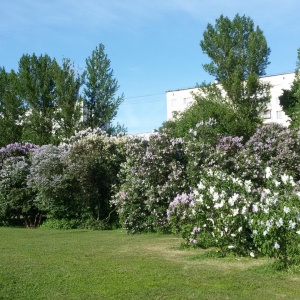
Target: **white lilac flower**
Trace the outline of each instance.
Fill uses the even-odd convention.
[[[269,212],[269,207],[265,207],[263,210],[265,214],[268,214]]]
[[[276,187],[278,187],[280,184],[280,182],[276,180],[273,181]]]
[[[281,248],[280,247],[280,244],[277,242],[274,243],[274,248],[277,249]]]
[[[253,234],[257,234],[257,230],[253,230]]]
[[[203,196],[204,195],[200,194],[199,195],[195,200],[195,201],[200,203],[201,205],[203,202]]]
[[[209,190],[210,194],[214,195],[213,194],[215,189],[214,187],[210,187]]]
[[[268,234],[268,230],[266,230],[263,232],[263,236],[266,236]]]
[[[214,192],[212,196],[213,196],[213,202],[216,202],[219,198],[219,194],[216,192]]]
[[[300,231],[299,229],[296,233],[300,235]]]
[[[250,252],[249,254],[253,259],[255,256],[253,252]]]
[[[282,176],[281,174],[281,179],[284,184],[286,184],[288,181],[290,177],[288,176],[290,175],[283,174]]]
[[[205,188],[204,184],[200,181],[198,185],[197,184],[198,189],[203,190],[201,189],[205,189]]]
[[[240,227],[238,228],[238,232],[242,232],[242,229],[244,228]]]
[[[286,206],[285,205],[283,209],[284,213],[288,214],[290,212],[290,208]]]
[[[276,220],[276,225],[279,229],[282,225],[283,227],[283,219],[281,218],[277,221]]]
[[[247,192],[250,193],[251,191],[252,184],[250,180],[246,180],[244,183],[245,187]]]
[[[270,228],[272,225],[272,221],[271,220],[267,220],[266,223],[267,228]]]
[[[219,209],[217,208],[222,208],[224,206],[225,202],[223,199],[220,203],[216,203],[214,206],[214,208]]]
[[[228,203],[230,206],[233,206],[239,197],[239,194],[235,193],[233,194],[235,195],[233,195],[229,198]]]
[[[266,169],[266,176],[265,174],[266,179],[270,178],[272,175],[271,169],[272,168],[268,167]]]
[[[238,207],[237,209],[233,209],[233,216],[234,218],[237,214],[238,216],[239,211]]]
[[[234,245],[230,245],[229,244],[228,249],[232,249],[236,247]]]
[[[289,220],[289,227],[290,229],[294,229],[296,227],[296,223],[291,220]]]
[[[258,212],[258,205],[256,204],[254,204],[252,210],[254,212]]]
[[[242,209],[241,214],[244,215],[245,215],[247,211],[247,207],[245,205]]]

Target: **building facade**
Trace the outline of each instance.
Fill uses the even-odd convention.
[[[286,73],[277,75],[262,77],[260,80],[264,82],[269,82],[271,86],[270,92],[271,96],[271,99],[267,106],[267,110],[263,116],[264,120],[264,123],[278,123],[288,127],[289,119],[283,111],[280,105],[279,98],[282,94],[284,89],[290,89],[295,77],[295,73]],[[190,88],[186,89],[167,91],[166,95],[167,107],[167,120],[172,120],[176,112],[182,112],[189,106],[194,102],[193,94],[199,93],[198,88]]]

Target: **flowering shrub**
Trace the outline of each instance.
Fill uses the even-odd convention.
[[[276,175],[267,167],[264,173],[263,184],[259,189],[249,180],[244,180],[225,173],[217,168],[212,168],[202,172],[202,179],[192,193],[177,195],[170,204],[168,211],[168,218],[174,232],[180,232],[187,244],[203,246],[207,241],[202,239],[210,236],[210,244],[218,248],[223,255],[230,251],[236,254],[249,255],[253,257],[260,254],[276,258],[285,266],[294,263],[300,263],[300,187],[289,174]]]
[[[260,201],[253,205],[249,221],[253,234],[254,244],[257,250],[263,254],[272,257],[278,258],[281,263],[285,266],[295,263],[300,263],[300,188],[299,183],[295,183],[293,179],[290,175],[282,174],[279,176],[272,172],[270,168],[266,168],[266,186],[259,189]]]
[[[177,193],[186,189],[185,174],[184,166],[183,162],[185,158],[182,148],[183,139],[175,139],[171,138],[165,133],[160,133],[151,136],[149,140],[137,137],[129,137],[126,144],[126,161],[121,166],[120,177],[121,185],[112,202],[117,206],[120,220],[122,225],[128,232],[153,231],[167,231],[169,227],[167,220],[166,211],[169,204]]]
[[[69,226],[73,227],[79,224],[89,227],[106,228],[111,226],[112,222],[116,222],[116,214],[113,214],[109,201],[112,194],[112,187],[118,183],[118,179],[117,175],[121,161],[124,160],[124,153],[121,140],[114,137],[110,137],[104,132],[100,130],[93,130],[89,129],[78,133],[62,144],[57,147],[52,145],[43,145],[32,157],[32,164],[28,180],[28,184],[37,194],[36,200],[38,205],[46,213],[48,226],[63,224],[64,229]],[[70,223],[67,227],[66,222]]]
[[[31,164],[30,173],[28,177],[28,186],[36,192],[36,202],[39,207],[47,216],[47,218],[60,219],[64,218],[66,219],[79,218],[84,208],[81,201],[79,202],[75,196],[78,191],[78,186],[76,181],[73,176],[69,176],[67,170],[68,166],[65,162],[65,157],[68,152],[68,147],[62,146],[44,145],[34,152],[31,159]]]
[[[255,133],[245,145],[237,154],[233,163],[235,165],[233,172],[246,179],[251,179],[255,182],[257,186],[261,186],[261,181],[264,177],[265,168],[269,166],[277,170],[278,173],[287,173],[293,176],[296,180],[300,180],[300,145],[299,134],[297,131],[293,131],[278,124],[261,125]]]
[[[118,186],[119,182],[118,175],[121,163],[125,160],[124,155],[124,151],[122,138],[112,137],[108,136],[105,132],[99,129],[93,130],[89,129],[79,133],[69,140],[68,150],[62,162],[67,166],[64,172],[66,177],[75,184],[72,197],[76,203],[81,203],[81,215],[84,211],[90,219],[97,223],[102,222],[104,220],[111,224],[116,221],[116,214],[113,214],[114,208],[111,207],[110,200],[113,194],[113,186]]]
[[[22,223],[29,227],[38,225],[40,221],[40,215],[35,202],[34,201],[34,195],[32,190],[27,185],[27,179],[30,169],[30,162],[29,158],[32,151],[36,150],[38,146],[28,143],[23,145],[19,143],[14,143],[0,149],[1,156],[0,161],[0,223],[5,224],[10,224],[21,225]]]
[[[225,173],[216,168],[203,169],[201,180],[193,191],[188,195],[184,194],[178,195],[170,205],[168,212],[169,220],[172,225],[173,231],[180,231],[181,226],[190,224],[192,229],[189,235],[185,235],[186,240],[193,244],[202,244],[201,237],[202,233],[206,236],[209,234],[211,238],[211,244],[219,248],[224,255],[231,250],[237,253],[246,253],[250,250],[251,240],[248,223],[248,213],[251,207],[251,198],[249,198],[252,186],[250,181],[243,181],[231,175]]]

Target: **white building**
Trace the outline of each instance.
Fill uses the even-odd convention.
[[[295,77],[295,73],[287,73],[276,75],[263,77],[260,79],[264,82],[268,82],[271,84],[270,95],[271,93],[271,98],[270,102],[267,106],[267,110],[263,117],[264,119],[264,123],[279,123],[286,126],[288,125],[289,119],[283,111],[279,101],[279,96],[281,96],[284,89],[290,89]],[[174,113],[184,111],[188,106],[194,102],[194,99],[192,93],[196,94],[199,93],[198,88],[190,88],[188,89],[183,89],[179,90],[167,91],[166,95],[167,105],[167,120],[173,119]]]

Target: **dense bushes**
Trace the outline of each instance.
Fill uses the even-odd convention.
[[[213,119],[198,124],[183,138],[173,138],[165,131],[152,134],[149,139],[133,136],[111,137],[100,131],[87,130],[78,134],[59,146],[47,145],[39,147],[29,144],[24,145],[14,144],[1,149],[0,184],[0,216],[1,224],[20,224],[21,220],[29,226],[38,225],[42,215],[48,219],[42,226],[60,228],[76,228],[81,227],[102,229],[109,228],[114,224],[122,227],[131,233],[150,231],[163,232],[173,232],[182,236],[186,245],[208,247],[216,247],[218,253],[224,256],[229,252],[240,255],[249,255],[255,257],[261,255],[278,258],[282,265],[300,262],[300,156],[299,132],[275,124],[259,126],[254,134],[245,143],[243,137],[220,136],[217,141],[205,142],[202,132],[209,132],[209,126],[215,126]]]
[[[177,193],[183,191],[188,188],[186,184],[185,176],[185,157],[183,151],[183,143],[182,139],[172,139],[165,132],[152,135],[149,140],[142,138],[133,137],[128,139],[126,145],[126,160],[121,166],[120,176],[121,184],[114,198],[113,202],[117,207],[121,224],[130,232],[153,231],[169,231],[169,226],[167,219],[166,211],[169,204]]]
[[[10,144],[0,149],[1,156],[0,165],[0,224],[13,225],[23,225],[24,222],[28,226],[35,226],[39,224],[40,220],[40,214],[35,203],[33,190],[27,187],[27,177],[30,172],[30,155],[32,152],[37,150],[37,146],[28,143],[23,145],[19,143]]]
[[[78,134],[60,146],[46,145],[37,148],[28,144],[24,146],[17,144],[13,145],[16,150],[12,151],[12,144],[2,149],[2,162],[0,171],[0,197],[1,213],[0,218],[1,222],[10,224],[14,220],[19,220],[20,224],[25,221],[31,227],[34,221],[27,222],[28,212],[34,209],[39,215],[47,218],[48,225],[59,224],[69,222],[68,226],[75,227],[82,226],[100,228],[108,227],[117,220],[109,201],[112,195],[112,187],[118,185],[118,174],[121,163],[124,159],[124,152],[121,139],[110,137],[100,130],[87,130]],[[31,147],[35,150],[30,152]]]

